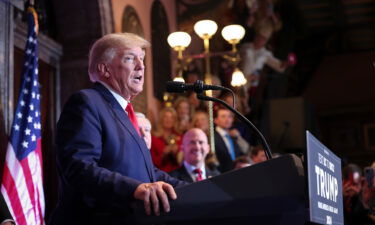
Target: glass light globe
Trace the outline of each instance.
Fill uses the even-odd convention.
[[[170,34],[167,39],[168,43],[172,48],[181,47],[184,49],[185,48],[190,45],[191,39],[191,38],[189,34],[185,32],[174,32]]]
[[[234,88],[235,87],[241,86],[246,84],[247,82],[246,78],[244,76],[243,72],[241,71],[237,68],[236,68],[233,73],[232,76],[231,84]]]
[[[177,76],[172,80],[176,82],[181,82],[185,83],[185,82],[184,78],[180,76]]]
[[[240,25],[234,24],[235,25],[230,25],[226,26],[223,28],[221,33],[224,39],[230,43],[232,43],[236,44],[244,37],[245,33],[245,29]]]
[[[195,23],[194,28],[194,30],[199,37],[202,38],[207,37],[209,38],[213,36],[216,32],[218,27],[216,23],[217,22],[215,22],[211,20],[202,20]]]

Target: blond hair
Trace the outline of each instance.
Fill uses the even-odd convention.
[[[117,53],[125,48],[138,47],[143,49],[150,46],[149,42],[143,38],[135,34],[131,33],[111,33],[113,34],[108,34],[97,40],[90,49],[88,71],[91,81],[95,82],[99,80],[98,75],[98,70],[97,65],[102,62],[109,62],[115,57]]]
[[[174,131],[177,132],[177,113],[174,108],[170,107],[165,107],[164,109],[163,107],[159,113],[159,117],[156,125],[156,129],[154,130],[153,135],[159,137],[163,136],[164,132],[163,124],[165,116],[167,113],[171,113],[175,121],[175,124],[173,128]]]
[[[177,117],[181,116],[178,113],[180,105],[185,102],[188,104],[189,108],[189,117],[193,116],[192,115],[192,108],[188,99],[189,98],[183,97],[185,96],[181,96],[176,99],[176,100],[173,104],[173,108],[175,109],[177,113]]]

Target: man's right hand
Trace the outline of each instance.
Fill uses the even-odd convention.
[[[137,187],[134,193],[134,198],[140,200],[144,202],[145,211],[147,215],[151,215],[152,208],[155,215],[160,215],[160,210],[159,205],[160,207],[160,201],[165,212],[170,212],[170,207],[169,203],[168,196],[172,199],[175,200],[177,197],[173,187],[169,184],[161,181],[157,182],[151,183],[143,183]]]

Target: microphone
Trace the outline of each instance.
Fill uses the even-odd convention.
[[[189,84],[182,82],[172,81],[168,81],[166,84],[166,91],[170,93],[183,93],[183,92],[191,90],[199,94],[206,90],[226,90],[226,88],[224,87],[213,85],[207,85],[202,82],[204,81],[198,80],[193,84]]]

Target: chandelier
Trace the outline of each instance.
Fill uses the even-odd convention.
[[[217,23],[211,20],[202,20],[195,23],[194,28],[195,33],[204,41],[204,53],[203,53],[205,61],[205,82],[211,85],[211,79],[210,56],[213,55],[221,55],[225,59],[229,61],[234,68],[234,73],[233,71],[231,85],[235,87],[244,85],[247,81],[240,69],[239,71],[238,64],[241,59],[238,53],[236,46],[245,35],[245,29],[240,25],[235,24],[226,26],[222,29],[221,33],[223,37],[228,43],[232,45],[232,50],[229,52],[220,52],[216,54],[211,54],[209,47],[209,41],[217,31],[218,28]],[[193,56],[183,57],[183,51],[191,44],[191,38],[189,34],[185,32],[179,31],[178,32],[174,32],[169,35],[167,40],[169,45],[178,53],[177,62],[176,66],[177,72],[175,76],[174,81],[180,81],[184,82],[182,75],[183,71],[187,69],[188,64],[192,61]]]

